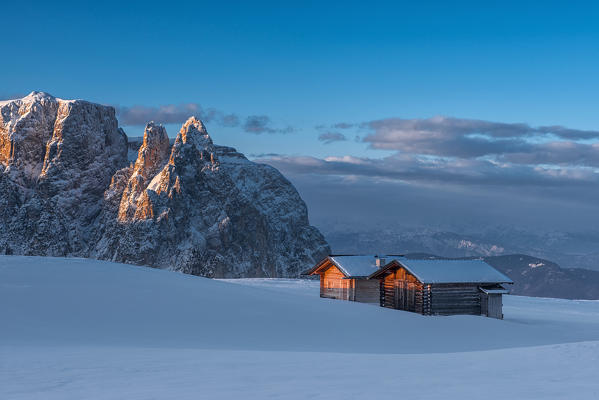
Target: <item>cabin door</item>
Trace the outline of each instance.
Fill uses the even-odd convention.
[[[415,284],[406,281],[398,280],[397,283],[395,296],[397,309],[415,312],[416,310],[415,304],[416,286]]]
[[[489,294],[487,298],[488,298],[487,309],[487,316],[493,318],[503,319],[502,306],[502,294]]]

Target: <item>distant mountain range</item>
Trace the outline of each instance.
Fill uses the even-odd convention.
[[[334,252],[397,253],[427,253],[448,257],[493,256],[513,254],[525,254],[554,261],[564,268],[579,268],[599,270],[599,231],[575,232],[533,231],[509,227],[496,226],[477,231],[466,228],[455,229],[459,232],[421,227],[382,227],[378,229],[363,229],[339,226],[326,223],[318,223]]]
[[[515,283],[511,288],[511,293],[519,295],[576,299],[599,299],[599,270],[591,270],[598,265],[592,262],[599,255],[588,250],[596,250],[595,237],[592,233],[587,235],[560,233],[533,234],[528,232],[495,228],[484,233],[467,235],[426,229],[383,229],[358,232],[347,230],[324,231],[325,236],[335,253],[394,254],[401,253],[413,258],[481,258],[510,277]],[[581,253],[576,257],[565,252],[575,243]],[[547,260],[549,258],[567,261],[568,268],[563,268],[555,262]],[[579,263],[589,268],[571,268]],[[547,259],[540,255],[548,255]]]

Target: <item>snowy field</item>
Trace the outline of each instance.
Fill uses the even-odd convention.
[[[599,301],[574,301],[506,296],[503,321],[473,316],[429,317],[357,303],[319,299],[317,281],[256,279],[217,281],[170,272],[99,261],[68,259],[0,256],[0,399],[306,399],[475,399],[599,399]]]

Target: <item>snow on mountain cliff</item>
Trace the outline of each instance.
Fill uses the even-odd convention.
[[[229,399],[233,398],[256,399],[272,398],[301,399],[373,398],[466,399],[483,396],[488,399],[595,399],[599,393],[596,374],[599,357],[599,302],[505,296],[504,321],[475,316],[432,317],[360,303],[318,298],[318,282],[299,280],[247,280],[219,281],[160,270],[93,260],[12,256],[0,256],[0,398],[13,400],[50,399]]]
[[[309,224],[306,206],[293,186],[276,169],[251,162],[233,149],[214,145],[203,123],[192,117],[183,126],[172,146],[163,127],[148,123],[134,163],[130,166],[127,158],[130,151],[125,133],[119,128],[113,108],[80,100],[63,100],[41,92],[34,92],[26,97],[0,103],[0,222],[4,228],[0,233],[0,253],[14,254],[87,257],[172,269],[198,275],[224,277],[255,276],[295,276],[330,251],[321,233]]]

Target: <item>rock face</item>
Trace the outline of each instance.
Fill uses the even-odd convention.
[[[118,126],[113,108],[82,101],[68,101],[57,99],[44,93],[33,92],[23,99],[0,103],[0,154],[0,219],[2,227],[0,234],[0,248],[9,253],[58,256],[63,255],[85,255],[89,249],[97,232],[97,223],[103,211],[103,194],[111,179],[112,174],[126,162],[126,135]]]
[[[202,122],[192,117],[184,124],[172,146],[164,127],[148,123],[134,164],[128,165],[127,154],[131,147],[124,132],[118,127],[113,108],[78,100],[61,100],[46,94],[34,92],[23,99],[0,103],[1,121],[0,134],[0,252],[12,254],[90,257],[171,269],[208,277],[278,277],[295,276],[331,251],[319,231],[309,225],[306,206],[293,186],[275,168],[251,162],[233,149],[214,145]]]

